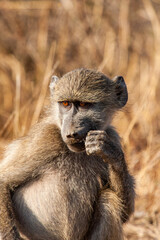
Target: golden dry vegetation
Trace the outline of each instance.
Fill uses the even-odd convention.
[[[114,123],[123,139],[124,147],[130,169],[136,179],[136,204],[135,211],[128,224],[124,226],[125,235],[127,240],[160,240],[160,234],[160,0],[154,0],[112,0],[72,0],[50,1],[46,0],[24,1],[6,1],[0,0],[0,7],[0,150],[2,154],[5,144],[12,139],[24,135],[28,130],[38,119],[44,104],[47,104],[48,85],[52,74],[61,75],[75,68],[84,67],[98,69],[111,77],[122,74],[126,80],[129,91],[129,101],[125,110],[116,116]]]

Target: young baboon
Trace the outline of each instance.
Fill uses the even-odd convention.
[[[132,176],[129,174],[120,142],[120,138],[115,130],[111,125],[111,121],[115,112],[126,104],[128,98],[127,89],[123,77],[116,77],[112,80],[108,78],[103,74],[94,70],[82,69],[77,69],[66,74],[61,78],[53,77],[50,85],[51,97],[51,103],[49,108],[45,117],[31,129],[28,135],[17,140],[10,144],[7,148],[3,160],[0,165],[0,235],[3,240],[17,240],[22,239],[22,234],[31,240],[123,240],[122,223],[128,219],[134,208],[134,182]]]

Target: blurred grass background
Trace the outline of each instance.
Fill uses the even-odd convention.
[[[129,101],[127,107],[115,117],[114,123],[123,139],[124,146],[130,170],[136,179],[136,190],[137,194],[135,211],[128,224],[124,225],[125,237],[129,240],[160,240],[160,0],[112,0],[60,0],[10,1],[0,0],[0,7],[0,154],[2,154],[5,145],[11,140],[27,133],[29,129],[38,119],[43,106],[47,104],[48,86],[51,74],[61,75],[75,68],[84,67],[98,69],[110,77],[117,75],[123,75],[128,86],[129,94]]]

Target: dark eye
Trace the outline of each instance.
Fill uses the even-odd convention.
[[[86,102],[80,102],[78,103],[79,107],[86,109],[87,109],[93,104]]]
[[[79,102],[79,106],[82,107],[84,107],[88,104],[84,102],[83,102]]]

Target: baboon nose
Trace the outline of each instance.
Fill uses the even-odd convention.
[[[74,132],[69,134],[65,137],[70,138],[78,138],[79,134],[78,136],[78,133]]]

